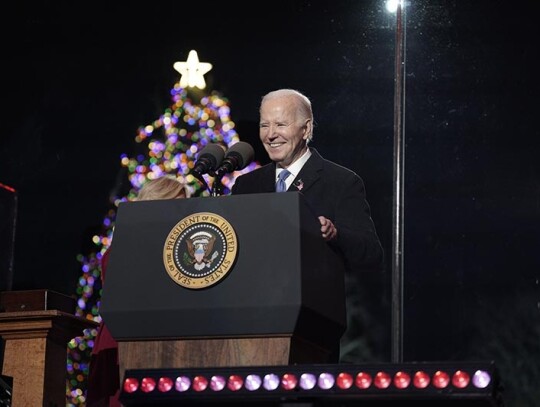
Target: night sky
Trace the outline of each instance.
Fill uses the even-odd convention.
[[[160,116],[170,103],[169,91],[179,77],[172,64],[186,59],[190,50],[197,50],[200,60],[214,64],[206,79],[209,90],[217,90],[230,101],[231,115],[241,139],[254,145],[259,162],[267,160],[258,140],[258,104],[263,93],[285,86],[302,90],[312,99],[316,123],[314,145],[323,155],[358,172],[365,181],[372,214],[387,255],[387,273],[378,281],[369,281],[366,296],[377,297],[371,305],[374,316],[365,324],[383,339],[373,346],[375,356],[388,361],[393,234],[394,153],[394,59],[395,23],[378,1],[333,1],[329,2],[287,1],[254,4],[245,9],[211,1],[195,15],[185,2],[166,1],[122,7],[115,3],[19,2],[4,16],[2,53],[3,127],[0,139],[0,182],[18,190],[13,289],[46,288],[72,295],[82,270],[75,256],[92,248],[89,238],[99,230],[113,192],[122,178],[120,155],[134,153],[136,130]],[[495,354],[500,366],[524,372],[535,371],[529,362],[540,357],[539,270],[540,182],[538,112],[538,4],[532,1],[513,5],[502,1],[411,1],[407,24],[405,139],[405,317],[407,358],[415,360],[475,359]],[[515,384],[511,384],[510,397],[518,398]]]
[[[308,2],[278,2],[279,6],[260,14],[248,9],[249,18],[239,16],[240,10],[214,1],[207,13],[195,17],[175,1],[151,5],[123,7],[113,4],[95,3],[83,5],[76,9],[56,2],[38,2],[29,6],[19,5],[12,17],[18,22],[5,45],[4,60],[4,132],[0,146],[3,152],[0,182],[18,190],[18,209],[13,280],[15,289],[47,288],[70,294],[75,288],[81,270],[76,255],[92,247],[88,240],[99,228],[109,204],[109,196],[121,179],[120,154],[134,152],[136,130],[157,118],[170,104],[169,90],[180,77],[173,67],[175,61],[185,61],[190,50],[196,49],[201,61],[213,63],[213,70],[205,77],[208,90],[217,90],[230,101],[231,113],[241,139],[254,145],[258,162],[268,160],[258,141],[258,105],[262,94],[280,87],[296,87],[312,97],[319,127],[329,126],[329,120],[335,120],[340,132],[354,89],[336,89],[340,82],[353,80],[350,65],[342,66],[338,50],[330,46],[327,55],[320,49],[321,42],[339,43],[352,32],[366,27],[352,27],[334,19],[346,10],[346,2],[333,6],[316,7]],[[391,72],[393,31],[390,27],[377,28],[375,40],[391,41],[384,45],[387,70],[370,76],[384,75],[385,91],[392,91]],[[321,137],[319,148],[328,148],[327,156],[346,154],[332,151],[335,139]],[[391,98],[384,98],[386,113],[384,126],[391,131]],[[298,23],[301,18],[317,23],[317,27]],[[391,165],[388,146],[384,146],[385,162]],[[380,169],[385,177],[391,176],[391,168]],[[309,91],[314,83],[325,84]],[[334,71],[335,60],[340,66]]]

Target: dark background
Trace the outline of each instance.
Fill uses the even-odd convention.
[[[387,272],[381,276],[362,276],[349,280],[351,325],[344,342],[345,361],[389,361],[391,356],[391,284],[393,247],[394,139],[395,16],[385,12],[383,1],[288,1],[258,3],[242,8],[219,2],[192,3],[165,1],[141,4],[42,2],[19,2],[3,12],[2,45],[2,131],[0,137],[0,183],[16,188],[18,199],[12,289],[46,288],[72,295],[82,271],[76,255],[92,249],[91,236],[98,232],[109,205],[109,196],[122,181],[119,154],[135,152],[136,129],[155,120],[170,105],[169,90],[180,77],[173,67],[175,61],[185,61],[191,48],[198,51],[200,60],[215,66],[205,77],[210,90],[217,90],[228,98],[240,138],[254,145],[258,162],[267,161],[258,141],[258,104],[262,94],[280,87],[295,87],[311,97],[317,125],[313,144],[324,156],[357,171],[365,181],[372,214],[387,254]],[[406,5],[404,227],[404,359],[411,361],[452,360],[495,360],[505,383],[508,406],[533,406],[540,396],[537,384],[540,378],[540,254],[540,181],[538,113],[538,5],[534,2],[410,0]],[[12,195],[2,192],[2,234],[10,230]],[[2,236],[4,274],[10,240]]]

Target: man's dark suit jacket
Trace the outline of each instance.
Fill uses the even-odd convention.
[[[344,256],[346,269],[353,272],[362,271],[382,270],[384,261],[383,250],[372,219],[369,205],[366,199],[364,182],[356,173],[344,167],[324,159],[315,149],[310,148],[312,154],[293,182],[288,191],[300,191],[303,195],[316,216],[324,216],[332,221],[336,227],[338,232],[337,241],[331,243],[337,246]],[[275,191],[275,177],[276,163],[271,163],[237,177],[231,191],[231,194],[266,193]]]

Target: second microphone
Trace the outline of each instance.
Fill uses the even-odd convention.
[[[248,143],[240,141],[233,145],[225,152],[222,146],[215,144],[209,144],[202,149],[199,154],[195,165],[192,171],[200,175],[207,173],[216,177],[221,177],[226,174],[245,168],[254,158],[254,148]]]

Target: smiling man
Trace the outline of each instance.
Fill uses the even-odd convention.
[[[308,97],[294,89],[280,89],[266,94],[262,99],[260,107],[260,139],[272,162],[242,175],[238,176],[231,190],[232,194],[264,193],[273,192],[300,192],[320,222],[321,237],[342,257],[346,273],[366,271],[382,271],[384,267],[384,256],[382,247],[372,220],[363,180],[351,170],[325,159],[313,148],[308,146],[313,137],[313,116],[311,103]],[[339,343],[336,343],[327,362],[339,362]]]
[[[372,219],[363,180],[351,170],[323,158],[315,149],[307,146],[313,137],[313,115],[310,99],[295,89],[279,89],[266,94],[262,99],[260,109],[260,139],[272,162],[255,170],[237,177],[232,189],[232,194],[265,193],[279,190],[282,172],[287,171],[283,187],[286,192],[301,191],[309,205],[318,216],[321,226],[321,235],[330,244],[337,247],[344,260],[347,272],[382,270],[384,261],[383,250]]]

